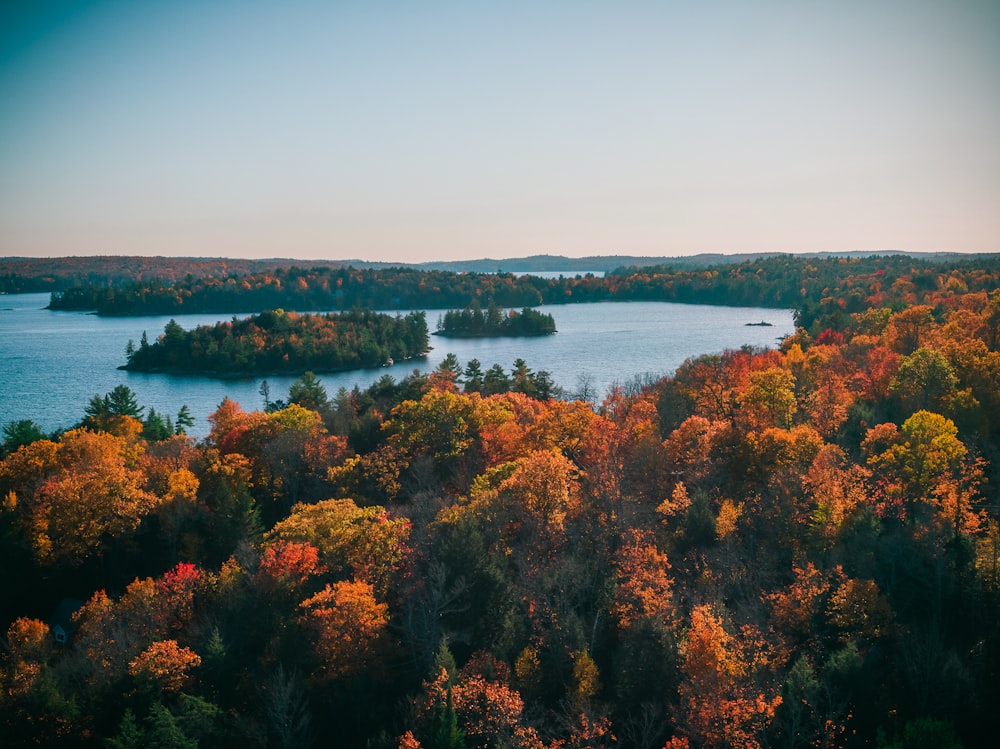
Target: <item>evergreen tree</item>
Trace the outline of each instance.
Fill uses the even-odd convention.
[[[143,429],[142,434],[144,438],[150,441],[160,441],[166,439],[173,434],[173,428],[168,415],[165,419],[157,413],[154,408],[150,407],[147,415],[143,422]]]
[[[131,709],[127,709],[119,725],[118,733],[113,737],[106,740],[107,749],[143,749],[146,745],[146,735],[142,728],[137,721]]]
[[[313,372],[307,371],[290,386],[288,397],[289,403],[322,413],[328,410],[330,405],[328,396],[324,387]]]
[[[498,364],[494,364],[486,373],[483,379],[483,385],[482,392],[486,395],[490,395],[505,392],[510,389],[510,381],[502,366]]]
[[[112,391],[105,396],[104,403],[108,413],[115,415],[129,416],[137,419],[141,419],[144,408],[139,406],[136,395],[127,385],[121,384],[115,387]]]
[[[481,365],[478,359],[473,358],[468,363],[463,373],[464,390],[467,392],[480,392],[483,388],[483,373],[481,369]]]
[[[7,423],[2,430],[3,438],[2,449],[0,455],[5,455],[15,452],[21,447],[45,438],[45,434],[35,422],[29,419],[25,419]]]
[[[179,435],[186,434],[186,429],[191,428],[194,424],[194,420],[187,405],[185,404],[181,406],[176,418],[174,432]]]

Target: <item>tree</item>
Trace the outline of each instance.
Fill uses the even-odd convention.
[[[273,600],[291,596],[301,591],[310,578],[325,571],[325,567],[319,563],[319,551],[310,544],[279,541],[264,547],[261,552],[258,569],[254,575],[254,584],[263,596]]]
[[[674,614],[673,581],[670,575],[670,566],[665,555],[657,549],[651,534],[632,531],[625,537],[625,543],[615,556],[617,585],[612,605],[612,613],[620,628],[626,629],[638,623],[640,619],[647,619],[662,631],[666,631]]]
[[[94,395],[85,408],[86,416],[82,425],[97,430],[114,432],[124,416],[141,422],[144,409],[138,403],[136,394],[127,386],[122,384],[117,386],[104,396]]]
[[[467,364],[463,374],[464,391],[467,393],[482,391],[484,385],[483,374],[479,360],[473,357]]]
[[[182,435],[186,434],[186,430],[194,426],[194,420],[187,405],[186,404],[181,406],[175,419],[175,434]]]
[[[202,476],[200,491],[211,514],[211,522],[214,535],[213,552],[223,560],[243,541],[253,541],[259,538],[261,531],[260,511],[251,492],[252,472],[250,463],[244,456],[237,453],[221,454],[217,451],[209,451],[205,456],[206,467]]]
[[[534,530],[561,534],[568,514],[578,507],[579,500],[577,480],[578,469],[556,449],[535,451],[515,462],[510,476],[500,483],[498,489],[501,497],[510,497],[524,514],[524,519],[530,519]]]
[[[279,522],[264,537],[270,548],[282,544],[304,544],[316,549],[323,564],[334,575],[349,574],[370,584],[382,595],[386,593],[396,569],[402,562],[410,529],[409,522],[401,518],[394,518],[381,506],[359,508],[350,498],[295,505],[288,518]]]
[[[889,472],[890,476],[900,481],[906,496],[913,500],[929,498],[933,490],[945,479],[955,476],[968,452],[965,446],[957,437],[957,428],[951,420],[939,414],[921,410],[909,417],[898,431],[893,424],[882,424],[868,431],[863,446],[869,454],[868,463]]]
[[[169,416],[162,417],[151,406],[143,422],[142,437],[151,442],[160,441],[166,439],[174,434],[174,427]]]
[[[0,458],[17,451],[21,447],[46,438],[46,436],[40,426],[30,419],[23,419],[5,424],[3,428],[3,436],[2,451],[0,451]]]
[[[900,402],[905,413],[912,413],[918,410],[931,410],[938,413],[946,412],[951,406],[956,393],[958,379],[951,365],[941,352],[926,348],[919,348],[911,354],[902,358],[898,371],[890,384],[890,391]]]
[[[143,749],[148,745],[145,732],[140,725],[131,709],[127,708],[122,718],[116,735],[106,740],[107,749]]]
[[[878,737],[877,749],[964,749],[964,745],[955,734],[955,729],[951,723],[931,717],[924,717],[906,723],[902,736],[891,744],[887,743],[883,734]]]
[[[533,378],[533,373],[524,360],[518,357],[513,364],[511,372],[511,390],[532,396],[536,394],[536,390]]]
[[[325,389],[313,372],[307,371],[290,386],[288,398],[290,404],[298,405],[317,412],[324,413],[329,409],[330,405],[329,399]]]
[[[33,545],[40,561],[52,564],[78,565],[91,554],[100,553],[111,539],[135,530],[160,500],[144,489],[145,476],[134,464],[135,451],[123,439],[107,433],[78,429],[65,433],[58,444],[57,459],[60,467],[45,479],[30,502],[34,532]]]
[[[198,749],[199,742],[194,738],[187,735],[177,717],[166,707],[160,703],[154,703],[145,721],[147,727],[146,732],[146,739],[144,745],[150,749]]]
[[[683,680],[680,689],[681,700],[679,716],[682,724],[695,740],[708,747],[738,746],[752,748],[765,746],[763,735],[782,700],[771,680],[769,651],[759,633],[750,628],[735,635],[727,630],[719,613],[711,605],[700,605],[693,608],[688,629],[681,647]]]
[[[452,353],[448,353],[445,357],[439,364],[436,370],[444,378],[452,383],[456,382],[462,370],[456,355]]]
[[[787,429],[791,427],[793,417],[797,410],[795,395],[795,378],[790,372],[779,367],[772,367],[765,370],[755,372],[750,375],[750,384],[740,396],[739,401],[754,428],[778,427]]]
[[[343,581],[331,585],[300,604],[302,624],[312,632],[319,672],[324,678],[337,679],[347,677],[378,665],[378,646],[389,620],[387,605],[376,600],[372,586],[361,581]]]
[[[304,687],[301,679],[297,673],[286,674],[283,666],[279,663],[273,674],[260,688],[261,697],[264,703],[269,733],[273,738],[274,745],[282,749],[296,749],[310,745],[313,740],[312,720]]]
[[[893,610],[873,580],[862,580],[850,578],[844,581],[832,595],[829,605],[830,622],[840,631],[843,639],[871,641],[884,637],[891,633],[895,617]]]
[[[159,688],[166,692],[178,692],[189,679],[189,671],[200,665],[202,658],[188,648],[179,646],[176,640],[170,639],[155,642],[129,663],[129,674],[135,678],[152,682]]]
[[[483,378],[483,384],[482,391],[484,395],[488,395],[505,392],[510,389],[510,381],[502,366],[498,364],[495,364],[488,369]]]
[[[927,332],[934,323],[933,310],[927,305],[914,305],[892,315],[889,321],[888,334],[894,349],[901,354],[907,355],[917,350],[923,343]]]

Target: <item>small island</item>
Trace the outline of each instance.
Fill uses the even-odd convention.
[[[330,372],[382,366],[423,356],[430,350],[425,313],[417,312],[395,316],[358,309],[343,313],[303,314],[277,309],[244,318],[185,330],[172,319],[155,342],[149,343],[144,332],[138,348],[130,339],[126,348],[127,363],[119,368],[132,371],[206,375],[222,377],[256,376],[280,374],[301,374],[307,371]]]
[[[556,330],[554,319],[551,315],[529,308],[504,312],[491,300],[485,313],[476,301],[461,310],[448,310],[438,321],[436,335],[459,338],[540,336],[554,334]]]

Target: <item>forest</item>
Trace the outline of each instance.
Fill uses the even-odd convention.
[[[395,361],[405,361],[427,354],[429,343],[425,314],[418,312],[395,316],[356,309],[345,313],[300,314],[278,308],[240,319],[203,326],[187,331],[171,319],[155,342],[149,343],[144,331],[138,347],[130,340],[126,348],[127,363],[121,368],[134,371],[211,374],[221,376],[296,374],[308,371],[329,372],[386,365]]]
[[[817,262],[786,259],[720,269],[703,286],[733,300],[789,297],[799,328],[775,350],[741,349],[693,357],[665,380],[616,389],[599,403],[560,399],[551,379],[519,359],[511,370],[447,358],[436,371],[330,395],[311,373],[297,381],[283,400],[253,411],[228,400],[218,406],[205,439],[186,437],[180,411],[172,429],[148,427],[148,415],[125,391],[94,398],[76,429],[47,436],[29,422],[6,425],[0,469],[0,551],[8,582],[0,592],[0,731],[6,746],[163,747],[575,748],[580,747],[973,747],[993,745],[1000,688],[1000,291],[994,259],[945,264],[906,260]],[[662,290],[675,273],[612,276],[606,289]],[[544,284],[550,282],[496,276],[493,284]]]
[[[178,281],[188,279],[262,273],[294,265],[294,261],[277,259],[123,256],[74,256],[57,258],[11,257],[0,257],[0,293],[12,293],[53,292],[84,285],[110,286],[154,280]],[[338,261],[309,261],[318,267],[339,267],[345,264]]]
[[[553,316],[530,308],[525,308],[520,311],[510,310],[505,313],[490,299],[485,313],[476,299],[462,310],[447,310],[439,320],[435,334],[447,337],[497,337],[538,336],[554,334],[557,330]]]
[[[187,313],[254,313],[266,309],[322,310],[462,308],[475,299],[482,305],[491,299],[502,307],[532,307],[541,304],[610,301],[660,301],[737,306],[764,306],[799,309],[807,318],[804,327],[811,326],[811,318],[835,304],[843,315],[863,310],[869,297],[875,305],[901,303],[891,287],[898,282],[932,291],[940,274],[954,269],[962,272],[971,291],[987,291],[1000,285],[1000,255],[979,255],[959,260],[915,258],[903,255],[851,258],[780,255],[757,261],[726,263],[695,269],[679,266],[621,267],[603,277],[589,275],[552,279],[506,273],[458,273],[410,268],[289,268],[259,273],[191,278],[175,281],[156,279],[114,284],[83,284],[52,293],[49,307],[55,310],[87,310],[103,315],[163,315]]]

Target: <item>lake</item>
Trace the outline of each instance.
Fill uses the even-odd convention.
[[[425,359],[382,368],[319,376],[331,397],[340,388],[366,387],[386,373],[399,380],[417,368],[426,371],[435,368],[449,352],[456,354],[463,367],[471,358],[478,358],[484,371],[496,362],[509,371],[514,360],[522,357],[533,371],[549,370],[555,383],[572,395],[585,388],[599,399],[613,386],[649,376],[669,375],[688,357],[744,346],[773,347],[794,329],[791,310],[744,308],[652,302],[607,302],[537,307],[555,318],[558,334],[537,338],[447,339],[431,335],[432,352]],[[169,316],[106,318],[91,314],[47,311],[48,294],[0,295],[0,424],[30,418],[46,430],[69,427],[83,419],[85,406],[94,394],[103,395],[119,384],[127,384],[137,395],[140,403],[172,417],[186,403],[195,419],[193,434],[200,437],[208,433],[207,417],[227,395],[248,410],[261,409],[260,378],[225,380],[202,377],[125,372],[116,368],[125,362],[125,346],[130,338],[137,344],[144,330],[152,342],[163,330]],[[184,329],[230,319],[232,315],[175,315]],[[268,377],[272,399],[284,398],[295,377]],[[428,326],[432,332],[443,310],[427,310]],[[763,321],[772,327],[745,325]]]

